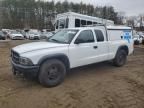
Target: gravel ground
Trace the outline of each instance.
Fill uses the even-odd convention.
[[[42,86],[36,81],[32,80],[28,80],[24,78],[20,77],[15,77],[12,75],[10,62],[9,61],[10,51],[11,47],[27,42],[28,41],[20,41],[15,41],[0,42],[0,108],[144,108],[144,46],[136,46],[134,54],[128,57],[128,63],[123,67],[115,67],[109,62],[105,62],[91,65],[74,69],[69,72],[65,80],[61,85],[54,88],[46,88]]]

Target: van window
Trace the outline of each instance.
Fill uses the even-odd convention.
[[[104,41],[104,36],[101,30],[95,30],[95,34],[97,39],[97,42],[101,42]]]
[[[80,41],[80,43],[90,43],[94,42],[94,38],[93,33],[91,30],[85,30],[81,32],[77,38],[76,41]]]
[[[97,24],[97,22],[93,22],[93,24]]]
[[[81,26],[85,26],[86,24],[86,20],[81,20]]]
[[[87,25],[92,25],[92,21],[87,21]]]
[[[80,19],[75,19],[75,27],[80,27]]]

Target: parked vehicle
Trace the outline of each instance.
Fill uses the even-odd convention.
[[[23,30],[20,31],[20,32],[24,37],[24,38],[28,39],[28,33]]]
[[[141,37],[141,36],[137,34],[133,36],[133,38],[135,45],[138,45],[142,43],[143,37]]]
[[[51,87],[56,86],[63,82],[63,81],[68,70],[77,67],[99,62],[112,60],[114,65],[119,67],[125,65],[127,58],[128,55],[132,54],[133,50],[133,46],[132,31],[131,27],[126,27],[108,26],[107,28],[104,26],[97,25],[96,27],[87,27],[77,28],[65,29],[58,32],[54,35],[46,42],[38,42],[30,43],[22,45],[12,48],[11,54],[13,71],[14,74],[21,73],[28,75],[32,74],[33,75],[37,77],[40,83],[46,86]]]
[[[6,37],[6,38],[10,39],[10,29],[2,29],[2,31]]]
[[[144,38],[144,33],[142,32],[137,32],[137,34],[141,37],[139,38]]]
[[[1,31],[0,32],[0,40],[5,40],[6,38],[5,34]]]
[[[52,36],[55,35],[51,32],[41,32],[41,37],[40,35],[41,39],[47,39]]]
[[[9,38],[13,40],[18,39],[19,40],[24,39],[24,36],[19,32],[15,30],[11,31],[9,35],[11,37]]]
[[[29,31],[28,33],[29,39],[34,40],[34,39],[38,39],[39,41],[40,37],[40,32],[36,31]]]

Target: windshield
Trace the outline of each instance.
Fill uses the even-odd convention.
[[[16,31],[12,31],[11,34],[21,34],[21,33]]]
[[[62,30],[58,32],[54,35],[48,40],[50,42],[63,43],[69,44],[72,40],[75,35],[77,34],[78,30]]]
[[[60,19],[56,21],[56,29],[61,29],[68,28],[69,22],[69,18],[65,18],[67,19]]]
[[[39,32],[35,31],[30,31],[29,34],[39,34]]]

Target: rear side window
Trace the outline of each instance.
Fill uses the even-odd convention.
[[[87,25],[92,25],[92,21],[87,21]]]
[[[89,43],[94,42],[94,38],[93,33],[91,30],[86,30],[81,32],[76,40],[77,41],[78,40],[82,43]]]
[[[86,24],[86,20],[81,20],[81,26],[85,26]]]
[[[103,42],[104,40],[104,36],[101,30],[95,30],[96,38],[97,38],[97,42]]]
[[[97,24],[97,22],[93,22],[93,24]]]

